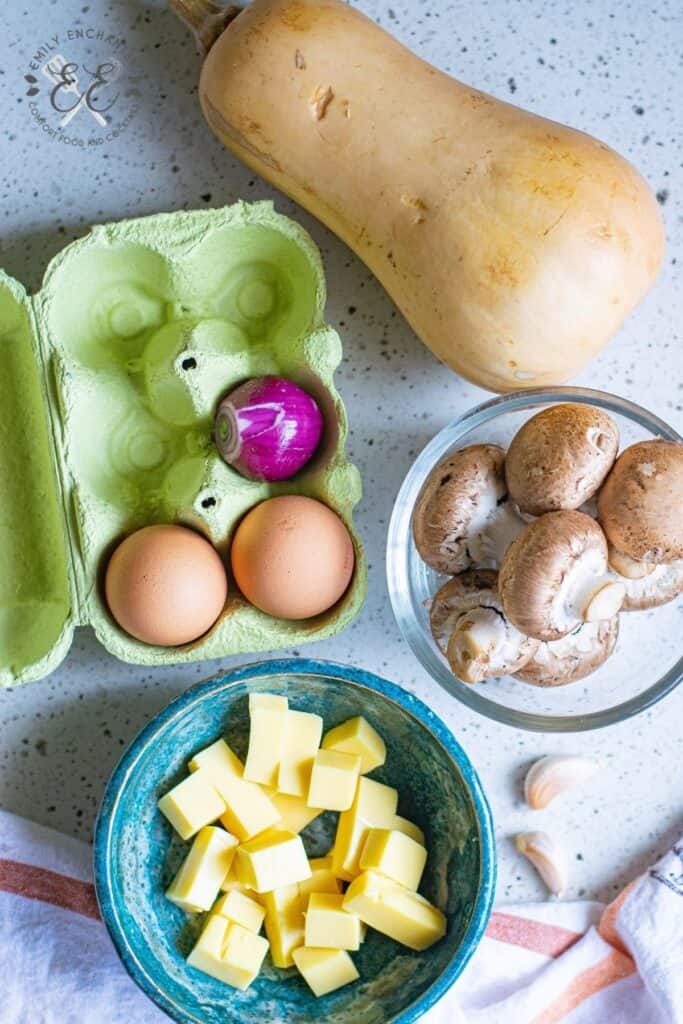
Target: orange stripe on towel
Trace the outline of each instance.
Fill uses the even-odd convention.
[[[635,964],[631,958],[615,950],[591,967],[578,974],[569,986],[547,1008],[534,1018],[531,1024],[556,1024],[561,1021],[572,1011],[588,998],[599,991],[635,972]]]
[[[552,957],[556,957],[563,953],[580,938],[582,934],[557,926],[535,921],[530,919],[498,912],[493,912],[486,930],[486,937],[517,946]]]
[[[598,930],[602,938],[623,953],[628,954],[628,950],[625,946],[617,930],[617,918],[623,904],[635,885],[640,881],[640,876],[626,886],[615,900],[607,906],[601,918]]]
[[[0,890],[60,907],[93,919],[99,920],[100,916],[93,885],[52,871],[12,860],[0,859]]]

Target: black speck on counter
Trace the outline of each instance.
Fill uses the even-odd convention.
[[[508,88],[511,94],[514,94],[517,90],[517,85],[514,77],[509,77],[507,82]]]
[[[634,113],[638,116],[643,116],[645,112],[644,108],[642,106],[636,105],[633,108]]]
[[[669,191],[666,189],[660,189],[656,194],[656,199],[661,206],[665,205],[669,197]]]

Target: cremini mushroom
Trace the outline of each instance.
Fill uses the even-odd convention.
[[[498,564],[503,552],[513,537],[524,525],[509,502],[504,475],[505,451],[496,445],[482,444],[466,447],[454,453],[432,471],[416,504],[412,522],[414,541],[420,555],[427,565],[441,573],[456,574],[474,564]]]
[[[598,519],[607,538],[617,553],[637,562],[648,563],[668,563],[683,558],[683,444],[657,439],[633,444],[622,452],[606,479],[598,498]]]
[[[505,463],[505,476],[510,496],[522,512],[536,516],[551,511],[577,508],[590,499],[598,490],[613,464],[618,451],[619,433],[616,424],[607,413],[592,406],[573,403],[563,403],[546,408],[525,422],[515,435],[508,450]]]
[[[675,599],[679,594],[683,593],[683,558],[673,562],[654,565],[650,572],[639,578],[629,578],[624,580],[625,588],[625,596],[621,611],[637,611],[657,607]]]
[[[522,634],[546,641],[556,640],[573,631],[580,623],[612,618],[618,611],[624,598],[625,586],[608,573],[606,540],[599,526],[590,516],[576,510],[548,512],[527,525],[507,549],[501,565],[498,584],[505,615]]]
[[[445,655],[454,674],[463,681],[469,683],[480,682],[487,678],[515,673],[532,655],[540,643],[523,635],[505,617],[497,590],[497,572],[490,569],[472,569],[463,572],[443,585],[435,595],[431,603],[430,618],[432,633],[437,644]]]
[[[614,651],[618,634],[618,615],[610,619],[594,622],[582,623],[576,630],[557,640],[541,643],[529,661],[515,673],[516,677],[529,684],[540,687],[556,687],[578,680],[592,673],[604,663]]]

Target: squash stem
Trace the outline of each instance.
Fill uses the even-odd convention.
[[[170,0],[170,6],[185,24],[193,31],[200,49],[204,55],[210,50],[213,44],[229,24],[241,12],[242,8],[232,5],[225,6],[215,3],[210,0]]]

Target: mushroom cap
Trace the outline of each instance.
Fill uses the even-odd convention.
[[[413,535],[416,547],[423,561],[438,572],[452,574],[459,573],[471,564],[471,557],[467,550],[468,537],[477,532],[507,494],[504,477],[505,451],[497,445],[480,444],[466,447],[454,453],[432,471],[417,501],[412,518]]]
[[[434,639],[456,674],[451,660],[454,653],[450,643],[456,629],[466,618],[468,613],[485,609],[493,612],[499,617],[504,628],[505,638],[503,646],[492,661],[486,660],[469,662],[465,682],[478,682],[489,676],[511,674],[528,661],[539,645],[538,641],[522,635],[505,618],[497,588],[498,572],[490,569],[472,569],[463,572],[445,583],[437,592],[432,600],[430,614],[430,624]]]
[[[528,420],[516,433],[507,452],[505,467],[507,487],[512,498],[522,512],[537,515],[552,511],[578,508],[596,493],[614,462],[618,451],[619,435],[617,425],[607,413],[592,406],[572,403],[563,403],[546,408]]]
[[[594,577],[597,585],[607,569],[607,542],[598,524],[587,514],[574,510],[565,510],[545,514],[528,524],[508,548],[501,565],[498,586],[505,615],[523,634],[545,641],[557,640],[576,628],[581,619],[572,607],[573,588],[579,572],[589,580]]]
[[[636,443],[625,449],[618,458],[601,489],[598,500],[598,519],[608,539],[617,551],[637,560],[656,563],[673,561],[683,557],[683,444],[659,439]]]
[[[670,563],[661,563],[655,566],[652,572],[640,578],[630,578],[626,583],[626,593],[622,607],[622,611],[636,611],[657,607],[675,599],[679,594],[683,593],[683,558]]]
[[[613,652],[617,642],[619,623],[618,615],[610,619],[583,624],[575,631],[558,640],[541,644],[530,660],[516,673],[516,677],[529,684],[540,687],[551,687],[560,686],[584,678],[602,665]]]

